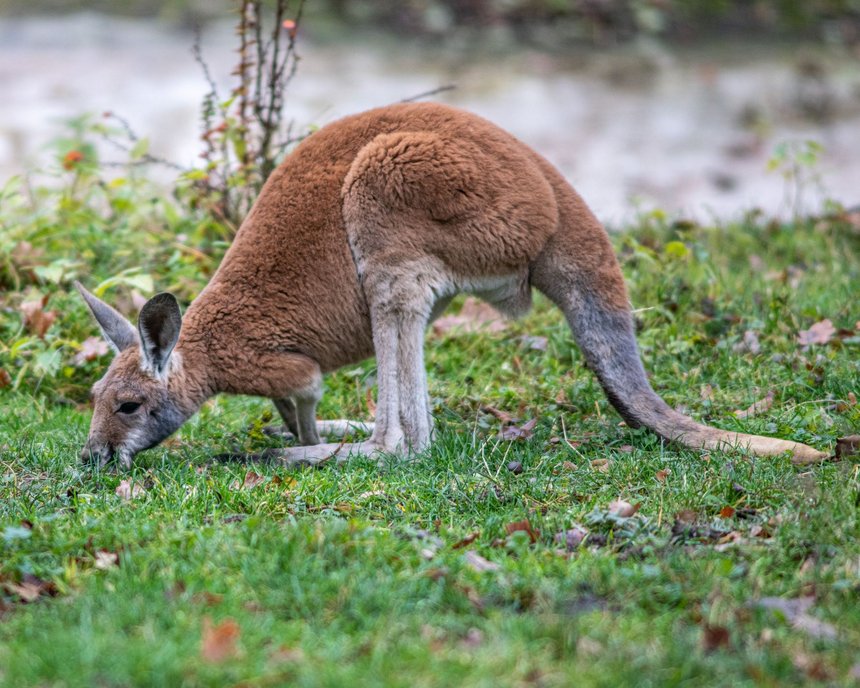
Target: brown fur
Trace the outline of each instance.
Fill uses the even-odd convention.
[[[109,413],[121,396],[106,390],[146,378],[162,387],[184,420],[212,394],[223,392],[296,400],[297,407],[281,400],[278,407],[292,427],[303,400],[312,413],[319,395],[319,375],[378,353],[381,404],[372,444],[382,449],[423,448],[430,437],[420,332],[456,291],[473,291],[513,316],[528,310],[532,284],[562,307],[589,362],[618,410],[634,425],[646,425],[663,436],[697,448],[743,444],[759,455],[790,451],[797,460],[815,460],[824,455],[805,445],[730,433],[700,425],[667,407],[649,387],[636,350],[625,285],[606,233],[578,195],[548,162],[510,135],[477,116],[436,104],[393,105],[348,117],[323,128],[300,145],[271,176],[213,279],[186,312],[173,356],[178,362],[160,383],[148,373],[137,346],[125,349],[116,359],[95,396],[110,395],[113,401],[97,406],[87,450],[123,447],[120,431],[112,431]],[[313,430],[306,430],[306,444],[318,441]]]

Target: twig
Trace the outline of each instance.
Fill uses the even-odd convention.
[[[404,103],[409,103],[426,98],[448,91],[455,90],[458,86],[455,84],[447,84],[403,99],[397,102]]]

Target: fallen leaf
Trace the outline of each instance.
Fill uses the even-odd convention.
[[[607,509],[610,514],[622,517],[630,517],[634,515],[638,509],[638,508],[626,501],[622,500],[615,500],[610,502]]]
[[[516,417],[506,412],[491,406],[483,406],[481,410],[495,417],[504,424],[511,423],[516,420]]]
[[[831,677],[831,673],[824,664],[821,658],[811,656],[799,650],[792,658],[792,662],[797,669],[804,672],[808,677],[818,681],[828,681]]]
[[[210,617],[206,615],[203,620],[200,654],[205,661],[212,663],[221,663],[238,655],[238,643],[241,633],[240,626],[232,619],[227,619],[215,626]]]
[[[564,461],[562,464],[562,468],[569,471],[576,470],[578,466],[574,463],[570,461]]]
[[[482,331],[493,333],[504,331],[508,326],[499,312],[488,304],[473,297],[468,297],[464,302],[458,314],[445,316],[434,321],[432,328],[435,335],[442,335],[454,331],[461,333],[472,333]]]
[[[771,532],[765,527],[758,524],[754,524],[750,529],[750,537],[756,537],[766,539],[772,536]]]
[[[568,552],[572,552],[578,548],[588,535],[588,531],[579,525],[576,525],[569,529],[559,532],[554,535],[554,541],[558,544],[564,546]]]
[[[241,484],[236,480],[231,483],[231,488],[235,490],[242,489],[246,489],[251,490],[265,482],[265,477],[258,474],[252,471],[247,471]]]
[[[700,387],[700,398],[704,401],[714,401],[714,390],[711,384],[706,383]]]
[[[761,350],[761,346],[756,332],[752,330],[745,330],[742,341],[734,345],[733,351],[737,353],[743,353],[747,352],[755,355],[759,354]]]
[[[479,531],[474,531],[476,532],[471,533],[465,537],[454,544],[452,546],[453,549],[459,549],[469,545],[473,542],[479,537],[480,533]]]
[[[814,324],[807,330],[803,330],[798,333],[798,342],[803,346],[809,346],[813,344],[825,344],[829,343],[836,331],[835,327],[830,319],[825,319]]]
[[[534,418],[525,423],[521,426],[514,425],[510,425],[503,427],[499,434],[500,439],[510,441],[530,438],[533,434],[533,430],[538,420]]]
[[[591,461],[591,468],[597,471],[605,473],[609,471],[610,463],[608,459],[596,459]]]
[[[53,596],[57,594],[57,589],[55,584],[51,581],[42,580],[31,574],[25,574],[21,579],[20,583],[6,582],[3,585],[9,593],[16,595],[22,602],[29,603],[36,601],[40,596]]]
[[[771,409],[774,399],[774,393],[771,389],[765,397],[755,402],[745,410],[735,410],[734,415],[740,419],[744,419],[752,417],[759,414],[764,413]]]
[[[473,627],[468,630],[465,637],[461,640],[460,644],[464,647],[470,649],[476,648],[482,644],[484,639],[484,633],[478,629]]]
[[[118,566],[119,560],[118,553],[105,550],[99,550],[95,552],[95,558],[94,567],[99,570],[106,570]]]
[[[35,335],[40,338],[44,338],[47,331],[56,318],[56,311],[44,311],[49,295],[45,295],[42,299],[35,301],[29,301],[21,304],[20,309],[23,315],[24,326],[30,333]]]
[[[523,470],[523,464],[519,461],[512,461],[507,464],[507,469],[516,475],[522,474]]]
[[[191,599],[193,603],[208,606],[215,606],[219,604],[223,601],[223,595],[204,590],[194,594]]]
[[[840,401],[837,405],[836,409],[840,412],[844,412],[857,405],[857,400],[856,395],[852,392],[848,392],[847,396],[845,401]],[[1,370],[0,374],[2,374]]]
[[[577,640],[576,647],[576,654],[586,658],[595,658],[599,656],[603,653],[604,649],[603,645],[599,642],[587,636],[582,636]]]
[[[726,519],[730,518],[735,515],[736,511],[735,508],[729,505],[725,505],[719,512],[720,517]]]
[[[107,354],[109,350],[109,346],[105,340],[100,337],[89,337],[81,343],[79,351],[75,354],[74,359],[75,365],[79,366],[83,365],[87,362],[92,361]]]
[[[840,459],[846,459],[860,454],[860,435],[851,435],[837,439],[835,451],[836,457]]]
[[[145,490],[143,486],[139,484],[131,484],[129,480],[123,479],[117,487],[114,493],[126,501],[134,499],[144,494]]]
[[[667,477],[671,474],[671,469],[663,469],[659,470],[655,473],[655,477],[657,481],[662,483],[666,481]]]
[[[303,650],[300,648],[292,648],[286,645],[281,645],[269,655],[269,661],[275,663],[299,662],[303,660],[305,656]]]
[[[535,543],[540,537],[540,532],[533,529],[528,519],[516,522],[510,523],[505,526],[506,533],[510,535],[515,532],[522,531],[527,533],[531,543]]]
[[[523,335],[519,340],[531,350],[546,351],[548,344],[548,337],[540,336]]]
[[[4,368],[0,368],[0,388],[8,386],[11,382],[11,376]]]
[[[711,652],[724,647],[728,647],[730,643],[730,635],[727,628],[720,626],[712,626],[706,623],[703,627],[702,645],[705,652]]]
[[[499,564],[489,561],[473,550],[469,550],[465,552],[464,557],[467,565],[474,570],[478,572],[486,572],[497,571],[501,568]]]
[[[838,634],[836,627],[811,615],[809,612],[815,601],[814,596],[810,595],[797,598],[766,597],[753,602],[753,606],[777,612],[793,627],[804,632],[812,638],[823,639],[835,639]]]

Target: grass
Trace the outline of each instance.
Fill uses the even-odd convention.
[[[82,392],[108,358],[0,389],[0,684],[12,686],[276,686],[281,685],[510,686],[855,685],[860,644],[860,481],[856,457],[800,469],[784,457],[755,460],[738,454],[688,451],[622,426],[577,352],[559,313],[541,300],[532,314],[500,334],[428,335],[428,367],[439,437],[418,463],[352,461],[346,466],[299,470],[214,463],[212,456],[229,450],[256,451],[278,443],[261,431],[273,412],[265,400],[220,397],[212,401],[167,444],[139,456],[130,474],[93,471],[76,460],[90,420]],[[615,238],[638,312],[640,345],[655,388],[671,403],[722,427],[776,435],[825,447],[860,427],[857,294],[860,290],[860,236],[839,218],[784,224],[750,221],[722,228],[671,226],[654,217]],[[372,361],[329,377],[320,416],[367,418],[375,370]],[[61,279],[52,298],[67,309],[56,325],[57,340],[96,331]],[[498,420],[481,409],[490,406],[537,423],[532,438],[500,441]],[[828,345],[798,346],[797,333],[825,317],[841,330]],[[758,599],[815,597],[800,623],[791,612],[762,608]],[[772,409],[742,421],[733,415],[773,391]],[[553,537],[577,525],[590,533],[572,552]],[[611,514],[608,504],[619,498],[640,506],[630,519]],[[758,355],[737,347],[747,329],[758,333]],[[173,266],[151,265],[157,284],[171,284]],[[115,493],[124,479],[144,490],[131,500]],[[469,564],[476,553],[492,565],[482,573]],[[242,487],[248,470],[263,476],[258,486]],[[36,599],[25,604],[20,587],[29,581]],[[509,525],[528,520],[535,539]],[[50,345],[70,357],[76,345]]]

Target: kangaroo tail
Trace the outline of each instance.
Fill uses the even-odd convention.
[[[665,439],[696,449],[724,449],[742,448],[757,456],[771,456],[789,452],[794,463],[809,463],[823,460],[828,455],[809,446],[791,441],[727,431],[701,424],[668,406],[651,388],[640,358],[623,277],[605,231],[578,196],[567,187],[559,197],[560,227],[531,266],[531,282],[562,309],[590,368],[595,372],[609,400],[629,425],[649,428]]]

